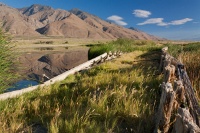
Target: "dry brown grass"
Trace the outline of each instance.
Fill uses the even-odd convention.
[[[179,59],[182,60],[182,61],[186,68],[187,73],[189,77],[193,87],[195,90],[198,96],[199,99],[200,97],[200,56],[199,51],[195,52],[186,52],[182,53],[179,55]]]

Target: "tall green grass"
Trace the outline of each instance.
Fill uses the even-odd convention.
[[[111,52],[117,51],[128,52],[132,52],[137,50],[142,51],[146,51],[158,49],[161,47],[157,45],[155,45],[157,44],[152,41],[147,41],[128,39],[117,39],[116,41],[112,41],[108,43],[104,44],[92,45],[89,51],[89,59],[91,59],[106,52],[113,51]]]
[[[159,87],[161,80],[160,76],[155,75],[156,66],[148,63],[149,62],[133,63],[143,51],[139,54],[132,53],[124,55],[121,58],[114,61],[105,63],[90,70],[73,75],[64,80],[49,87],[42,88],[38,91],[22,96],[17,99],[12,99],[0,102],[0,127],[1,125],[0,132],[32,132],[36,130],[54,133],[62,132],[65,133],[88,133],[93,132],[97,133],[108,132],[134,132],[132,133],[152,132],[154,127],[154,115],[159,99],[160,92]]]
[[[1,29],[0,31],[0,93],[1,93],[10,86],[11,82],[12,84],[13,82],[16,78],[16,76],[15,72],[16,68],[15,69],[14,63],[16,60],[13,50],[13,47],[11,46],[9,46],[9,40],[8,36],[5,35]]]
[[[179,54],[187,52],[193,52],[191,53],[200,51],[200,42],[193,42],[195,43],[181,44],[173,44],[167,43],[169,44],[164,44],[165,47],[166,45],[169,49],[169,53],[175,57],[177,57],[178,59]]]

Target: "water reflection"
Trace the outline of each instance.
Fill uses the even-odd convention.
[[[18,81],[15,85],[14,83],[13,87],[7,89],[5,92],[9,92],[17,90],[22,90],[20,89],[26,88],[32,86],[34,86],[40,84],[36,81],[32,80],[20,80],[22,81]]]

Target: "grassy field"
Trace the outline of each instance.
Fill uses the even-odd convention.
[[[159,102],[161,91],[159,87],[160,83],[162,83],[162,76],[157,73],[160,57],[160,51],[161,47],[168,46],[171,54],[182,60],[186,67],[194,85],[198,86],[199,78],[197,71],[199,74],[199,64],[192,60],[194,57],[197,62],[200,58],[198,53],[200,48],[199,43],[184,45],[165,44],[159,45],[150,41],[138,41],[126,39],[120,39],[107,43],[101,43],[98,45],[90,45],[91,49],[89,54],[90,58],[94,57],[104,52],[120,50],[125,53],[119,58],[109,62],[104,63],[89,70],[71,75],[63,81],[48,87],[43,88],[15,99],[11,99],[4,101],[0,101],[0,127],[0,132],[28,132],[75,133],[88,133],[93,132],[97,133],[108,132],[125,133],[123,132],[144,133],[152,132],[154,127],[154,116]],[[199,88],[195,88],[198,95],[200,91]]]
[[[134,50],[136,51],[125,54],[120,58],[113,61],[102,64],[86,72],[78,73],[69,77],[65,80],[50,87],[42,88],[38,91],[24,95],[17,99],[12,99],[0,102],[0,115],[1,119],[0,124],[1,128],[1,132],[13,132],[43,130],[54,133],[55,132],[95,132],[145,132],[152,131],[155,111],[159,97],[159,84],[161,79],[159,75],[156,75],[156,68],[159,59],[157,51],[151,50]],[[149,57],[156,58],[158,60],[149,60]],[[111,42],[116,44],[119,42]],[[148,60],[150,61],[140,61],[142,60]]]

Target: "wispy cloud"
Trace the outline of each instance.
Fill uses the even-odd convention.
[[[123,26],[127,25],[127,23],[123,21],[123,18],[119,16],[115,15],[113,15],[107,18],[107,19],[112,21],[119,25]]]
[[[133,11],[133,13],[136,17],[145,18],[149,17],[151,14],[151,12],[149,11],[138,9],[137,9]]]
[[[147,19],[147,20],[141,23],[136,24],[138,25],[142,25],[151,24],[159,24],[163,23],[163,18],[150,18],[152,19]]]
[[[193,20],[194,19],[188,18],[183,18],[185,19],[171,21],[169,24],[172,25],[180,25],[185,24],[185,23]]]
[[[164,18],[150,18],[152,19],[147,19],[147,20],[141,23],[136,24],[138,25],[142,25],[151,24],[155,24],[159,26],[163,26],[176,25],[181,25],[193,20],[194,19],[189,18],[185,18],[180,20],[176,20],[166,23],[168,22],[163,22]]]

